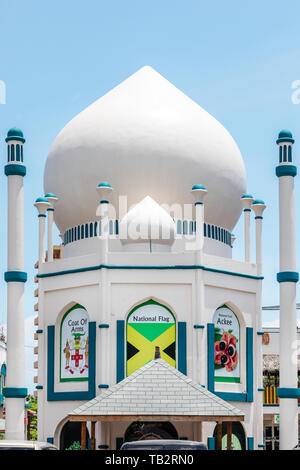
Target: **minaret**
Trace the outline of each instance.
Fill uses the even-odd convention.
[[[196,265],[203,265],[204,228],[204,201],[207,191],[203,185],[199,184],[195,184],[192,188],[191,192],[194,199],[196,219],[195,261]],[[196,306],[193,320],[194,324],[202,325],[204,321],[205,304],[204,301],[205,297],[204,292],[204,278],[202,269],[196,269],[195,276],[195,294]],[[200,366],[198,358],[201,357],[205,357],[206,351],[206,344],[204,340],[204,332],[202,328],[197,336],[197,340],[195,345],[196,349],[193,354],[193,368],[195,372],[195,378],[199,383],[204,384],[206,383],[206,369]]]
[[[255,200],[254,200],[251,207],[255,214],[256,236],[256,259],[257,271],[257,275],[260,276],[262,275],[262,222],[263,218],[262,214],[266,208],[264,201],[257,199]]]
[[[7,271],[4,276],[7,286],[7,367],[6,386],[3,390],[6,408],[5,439],[24,440],[24,399],[28,393],[25,387],[24,365],[24,284],[27,280],[27,274],[24,270],[24,205],[23,178],[26,174],[26,168],[23,161],[23,145],[25,141],[22,131],[16,128],[12,128],[8,132],[6,140],[8,147],[8,162],[5,168],[5,173],[8,178],[8,220]]]
[[[107,262],[108,245],[109,229],[109,215],[108,211],[109,203],[109,195],[112,191],[112,188],[110,184],[106,182],[102,182],[98,184],[96,189],[100,198],[100,206],[97,212],[97,216],[100,216],[99,229],[99,233],[101,245],[100,250],[100,258],[101,264],[106,264]]]
[[[279,164],[276,168],[276,174],[279,179],[279,227],[280,249],[280,271],[277,275],[277,280],[280,285],[280,387],[277,391],[280,402],[280,450],[289,450],[298,444],[298,399],[300,392],[298,387],[297,364],[297,323],[296,300],[296,284],[299,278],[298,272],[296,272],[295,231],[294,188],[294,178],[297,173],[297,168],[293,165],[292,148],[294,140],[290,131],[283,130],[279,134],[277,141],[279,148]]]
[[[252,204],[252,209],[255,214],[256,236],[256,259],[257,275],[260,279],[257,284],[256,311],[255,319],[256,331],[262,331],[262,231],[263,213],[266,208],[264,201],[259,199],[255,199]],[[256,353],[255,361],[256,379],[257,387],[255,387],[256,402],[256,406],[253,412],[253,417],[256,428],[256,446],[263,443],[263,381],[262,358],[262,345],[261,336],[256,335],[254,339],[254,349]]]
[[[38,197],[40,198],[37,198],[34,204],[38,211],[39,225],[39,271],[40,269],[42,264],[45,260],[45,225],[46,213],[47,209],[51,206],[47,198],[43,197]]]
[[[251,255],[250,226],[250,220],[251,206],[253,202],[254,199],[252,195],[248,194],[244,194],[241,198],[241,202],[243,207],[244,215],[244,236],[245,262],[246,262],[250,263],[251,259]]]
[[[47,239],[48,249],[48,262],[52,262],[53,260],[53,232],[54,212],[54,208],[56,203],[58,199],[56,195],[52,193],[47,193],[45,196],[49,203],[49,206],[47,210],[48,216],[48,235]]]
[[[201,259],[203,250],[204,238],[204,199],[207,193],[206,189],[203,185],[199,184],[195,184],[192,188],[192,193],[194,197],[195,202],[196,222],[196,251],[198,260],[196,260],[197,264],[203,264]]]

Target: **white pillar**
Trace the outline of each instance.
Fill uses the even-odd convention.
[[[97,211],[97,214],[100,218],[99,224],[100,246],[100,264],[106,265],[108,261],[108,249],[109,227],[109,196],[112,190],[111,184],[102,181],[97,187],[97,191],[100,198],[100,205]],[[109,341],[110,335],[106,328],[100,328],[99,333],[101,337],[98,343],[98,348],[97,352],[100,358],[101,364],[99,371],[98,384],[110,385],[110,371],[111,365],[107,359],[110,349],[110,345]],[[100,287],[100,323],[105,324],[110,324],[109,297],[109,289],[107,270],[104,266],[101,270]]]
[[[53,229],[54,215],[54,211],[55,203],[56,203],[58,199],[55,194],[51,193],[47,193],[45,196],[49,203],[49,206],[47,210],[48,216],[48,235],[47,239],[48,251],[48,262],[52,262],[53,260]]]
[[[203,251],[204,239],[204,199],[207,193],[206,189],[203,185],[195,184],[192,189],[191,193],[193,194],[195,202],[196,222],[196,247],[195,245],[196,253],[196,264],[202,264]]]
[[[106,264],[107,262],[108,245],[109,231],[109,194],[111,193],[112,189],[111,185],[106,182],[100,182],[96,189],[100,197],[100,205],[97,211],[97,216],[101,217],[100,218],[99,227],[100,249],[100,260],[101,264]]]
[[[292,145],[294,141],[289,131],[280,131],[277,142],[279,146],[279,164],[276,168],[276,174],[279,179],[279,218],[280,252],[280,271],[277,275],[277,280],[280,284],[280,386],[277,392],[280,399],[280,450],[289,450],[298,444],[298,399],[300,395],[298,387],[297,360],[297,323],[296,300],[296,286],[299,276],[296,270],[295,237],[294,183],[294,178],[297,173],[297,168],[292,163]]]
[[[6,416],[5,425],[5,438],[23,440],[25,428],[24,423],[24,399],[28,393],[25,387],[24,362],[24,284],[27,279],[27,274],[24,270],[24,204],[23,181],[26,171],[23,161],[23,145],[25,141],[21,129],[12,128],[8,133],[6,140],[8,144],[8,163],[5,167],[5,173],[8,178],[8,245],[7,250],[8,254],[7,261],[8,269],[4,276],[7,283],[7,364],[6,387],[2,390],[5,397]]]
[[[264,201],[257,199],[252,203],[252,208],[255,214],[256,232],[256,255],[257,275],[261,277],[262,271],[262,223],[263,217],[262,215],[266,207]]]
[[[46,212],[50,205],[48,199],[43,197],[39,197],[41,198],[36,199],[34,206],[36,207],[38,211],[39,225],[39,271],[40,269],[42,264],[45,260],[45,226]]]
[[[256,446],[263,443],[263,380],[262,357],[262,345],[261,336],[255,335],[254,339],[255,343],[254,349],[256,353],[255,358],[256,363],[255,368],[256,373],[255,388],[255,397],[256,406],[254,412],[254,420],[256,429],[254,433],[255,443]],[[262,215],[266,207],[264,201],[257,199],[252,202],[252,209],[255,213],[256,235],[256,254],[257,276],[262,276],[262,223],[263,217]],[[260,279],[257,291],[256,302],[256,312],[255,327],[257,331],[262,331],[262,281]]]
[[[196,238],[195,242],[196,258],[196,265],[203,265],[204,228],[204,199],[207,193],[206,188],[200,184],[195,184],[192,188],[191,192],[194,198],[195,203],[196,221]],[[204,322],[205,300],[205,295],[203,275],[203,269],[196,269],[195,276],[195,324],[202,325]],[[199,358],[205,356],[206,351],[205,332],[203,328],[194,330],[197,335],[197,353],[193,359],[194,361],[194,369],[196,373],[193,379],[206,386],[206,379],[207,375],[206,370],[200,363]]]
[[[244,240],[245,258],[245,262],[250,263],[251,261],[251,249],[250,228],[250,222],[251,206],[254,199],[252,195],[248,194],[244,194],[241,198],[241,202],[243,207],[244,213]]]

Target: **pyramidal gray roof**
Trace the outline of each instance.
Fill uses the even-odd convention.
[[[217,417],[237,419],[243,420],[244,413],[199,385],[161,359],[151,361],[123,380],[98,396],[77,408],[69,414],[70,419],[88,417],[97,419],[113,416],[123,417],[128,416],[185,416],[209,418]]]

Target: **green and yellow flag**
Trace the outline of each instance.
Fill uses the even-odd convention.
[[[166,307],[152,300],[150,300],[132,309],[128,317],[127,324],[127,376],[131,374],[150,361],[154,359],[155,353],[155,347],[159,345],[161,358],[174,367],[176,366],[176,325],[174,317],[171,311]]]

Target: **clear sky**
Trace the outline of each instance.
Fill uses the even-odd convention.
[[[300,34],[299,29],[300,1],[275,2],[267,0],[247,2],[234,1],[170,0],[63,0],[42,1],[38,0],[0,0],[0,78],[6,85],[6,104],[0,104],[0,151],[2,166],[6,161],[6,145],[4,141],[8,129],[13,126],[21,127],[26,138],[25,155],[28,174],[25,179],[26,264],[29,280],[26,286],[26,316],[33,316],[34,266],[38,253],[38,225],[34,200],[43,193],[43,170],[48,151],[57,134],[66,123],[87,106],[144,65],[150,65],[220,121],[234,137],[242,153],[247,171],[247,191],[264,200],[268,206],[264,217],[264,274],[263,305],[278,304],[278,286],[275,280],[278,269],[278,230],[277,179],[275,175],[277,160],[276,137],[281,128],[291,129],[295,137],[294,156],[296,164],[300,161],[300,106],[292,103],[292,83],[300,78]],[[6,178],[2,171],[0,175],[0,205],[2,214],[0,256],[1,279],[6,268]],[[239,259],[243,257],[243,226],[240,221],[234,231],[237,236],[233,256]],[[0,280],[0,321],[5,321],[6,299],[6,284]],[[296,209],[297,239],[300,240],[299,211],[300,181],[296,180]],[[273,312],[264,316],[265,320],[273,320]],[[297,252],[297,267],[299,271],[300,248]],[[255,247],[253,243],[252,254],[255,260]]]

